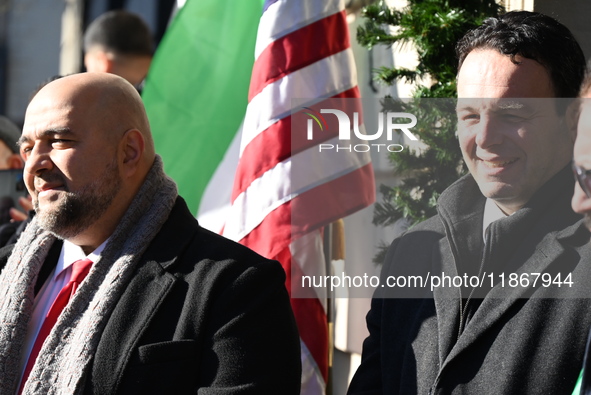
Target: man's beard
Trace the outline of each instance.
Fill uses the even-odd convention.
[[[85,230],[102,216],[110,206],[121,187],[121,179],[117,171],[117,163],[114,161],[106,167],[103,177],[95,180],[78,191],[74,192],[66,191],[61,192],[61,198],[55,203],[56,207],[41,209],[37,198],[34,203],[37,220],[41,227],[62,239],[67,239],[75,237]],[[62,175],[48,175],[47,178],[64,180]]]

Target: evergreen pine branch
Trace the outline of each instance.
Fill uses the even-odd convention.
[[[380,1],[380,2],[369,5],[363,9],[362,14],[364,18],[377,24],[396,26],[400,24],[400,21],[403,14],[402,12],[391,8],[386,5],[384,1]]]
[[[403,80],[408,83],[414,83],[416,79],[421,77],[421,74],[415,70],[412,70],[404,68],[395,68],[381,67],[375,70],[376,74],[375,79],[384,83],[388,85],[392,85],[398,80]]]
[[[359,26],[357,30],[357,39],[360,44],[370,49],[374,46],[379,44],[386,45],[391,45],[398,41],[397,37],[386,32],[383,28],[376,24],[372,22],[368,22],[363,26]]]

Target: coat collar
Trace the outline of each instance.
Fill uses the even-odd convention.
[[[569,168],[565,167],[545,184],[524,207],[511,216],[492,222],[490,232],[490,246],[484,269],[489,274],[498,282],[500,273],[534,273],[557,269],[549,267],[554,263],[560,261],[562,265],[576,266],[579,262],[576,258],[577,254],[567,254],[572,248],[572,239],[584,237],[589,240],[588,233],[581,229],[580,216],[571,211],[570,204],[574,181]],[[470,265],[479,265],[483,253],[482,234],[482,218],[485,199],[473,178],[469,174],[456,182],[441,195],[438,210],[448,236],[440,241],[441,254],[455,257],[453,261],[442,259],[443,265],[440,270],[451,275],[473,274],[475,269],[470,270]],[[480,296],[483,300],[459,337],[460,295],[456,288],[435,289],[434,295],[440,329],[439,333],[440,361],[442,370],[456,356],[463,352],[495,324],[503,321],[512,306],[535,292],[532,288],[508,287],[502,288],[497,284],[494,288],[482,287]]]
[[[493,222],[489,227],[489,239],[487,243],[492,246],[486,263],[494,270],[516,270],[524,263],[524,257],[514,255],[521,245],[536,244],[550,233],[554,233],[554,237],[564,241],[577,231],[578,226],[573,227],[582,217],[572,211],[570,204],[574,183],[569,166],[566,166],[541,187],[525,206],[512,215]],[[467,175],[459,180],[442,193],[438,206],[438,210],[454,259],[456,274],[478,274],[478,265],[483,255],[483,244],[480,230],[482,226],[485,197],[481,194],[477,184],[471,176]]]

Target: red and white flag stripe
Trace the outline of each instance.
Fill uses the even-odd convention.
[[[243,125],[239,159],[232,196],[232,203],[223,234],[248,246],[263,255],[281,262],[287,274],[287,288],[291,291],[291,283],[304,273],[322,275],[325,271],[322,241],[322,227],[372,203],[375,197],[372,166],[368,155],[331,155],[319,152],[318,143],[338,144],[336,131],[311,140],[292,138],[292,98],[305,99],[311,106],[333,98],[352,98],[359,97],[343,2],[338,0],[314,1],[279,0],[267,2],[259,25],[254,65],[249,94],[249,102]],[[323,394],[328,371],[328,336],[326,316],[326,294],[311,289],[312,294],[305,298],[291,298],[302,341],[302,394]]]

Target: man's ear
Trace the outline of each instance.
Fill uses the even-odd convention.
[[[109,57],[107,53],[99,50],[94,50],[84,55],[84,63],[87,71],[94,72],[103,72],[108,73],[112,72],[113,66],[113,60]]]
[[[577,99],[572,101],[569,105],[566,110],[565,117],[565,122],[568,133],[569,138],[570,138],[573,144],[575,140],[577,133],[577,127],[580,114],[581,99]]]
[[[24,162],[19,153],[14,153],[9,156],[7,160],[7,164],[9,169],[20,169],[24,168]]]
[[[123,170],[126,176],[130,176],[135,173],[144,155],[145,141],[141,132],[136,129],[130,129],[124,133],[123,137],[120,144],[121,161]]]

